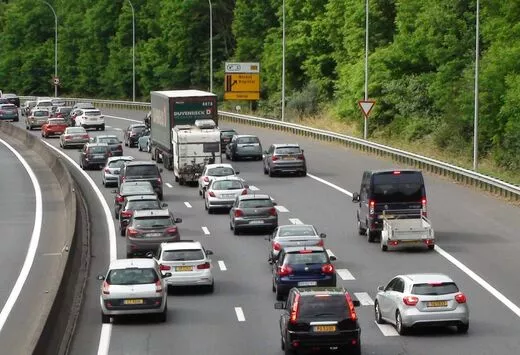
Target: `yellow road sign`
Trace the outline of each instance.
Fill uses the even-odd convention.
[[[259,100],[260,98],[260,93],[258,92],[225,92],[224,97],[225,100]]]
[[[235,73],[231,74],[227,73],[225,76],[225,92],[260,92],[260,82],[258,73]]]

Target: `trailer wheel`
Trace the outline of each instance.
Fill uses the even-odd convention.
[[[185,183],[184,177],[183,179],[182,177],[178,179],[180,180],[178,181],[180,185],[184,185]]]

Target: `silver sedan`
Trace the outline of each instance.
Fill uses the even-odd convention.
[[[265,238],[270,241],[268,248],[269,255],[268,260],[271,264],[274,259],[276,259],[281,249],[285,247],[302,246],[324,246],[324,238],[326,238],[326,234],[322,233],[319,234],[313,225],[295,224],[290,225],[285,225],[279,226],[269,237]]]
[[[385,286],[379,286],[374,305],[375,317],[376,322],[380,324],[387,322],[395,325],[397,332],[403,336],[411,327],[438,326],[456,326],[458,333],[467,333],[469,326],[469,309],[466,297],[451,278],[442,274],[427,274],[417,274],[399,275],[395,277]]]
[[[205,197],[205,208],[210,214],[216,209],[230,209],[233,205],[238,195],[239,196],[248,194],[248,186],[244,184],[243,179],[234,176],[215,178],[211,180],[210,184],[206,189],[204,197]]]
[[[102,171],[102,181],[104,186],[106,187],[110,185],[116,185],[118,184],[120,169],[128,162],[134,160],[134,157],[130,156],[118,156],[116,157],[109,157],[105,166]]]

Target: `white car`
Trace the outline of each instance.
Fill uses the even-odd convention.
[[[104,131],[105,127],[105,123],[104,116],[102,115],[100,110],[96,109],[79,109],[75,121],[75,126],[83,127],[86,129],[91,128],[95,128],[96,130],[100,130]]]
[[[168,286],[202,286],[207,288],[209,292],[213,292],[214,288],[214,279],[212,273],[212,263],[208,256],[213,255],[213,252],[204,248],[200,242],[194,241],[183,240],[176,242],[162,243],[158,249],[155,259],[164,275],[171,275],[164,278]],[[154,256],[149,253],[148,256]]]
[[[215,209],[231,209],[237,197],[241,195],[247,195],[249,186],[244,183],[243,180],[236,176],[228,176],[226,177],[220,177],[212,179],[209,186],[206,188],[204,196],[205,198],[205,208],[210,215]]]
[[[162,274],[156,261],[148,258],[135,258],[133,259],[119,259],[111,262],[108,271],[105,275],[99,275],[97,279],[103,281],[101,286],[100,295],[100,304],[102,312],[102,323],[109,323],[111,317],[140,314],[156,314],[160,322],[165,322],[167,318],[167,287],[164,279],[172,275],[169,273]]]
[[[203,197],[205,190],[208,186],[212,178],[228,176],[234,176],[239,174],[240,172],[234,169],[231,164],[209,164],[204,167],[204,169],[202,173],[198,180],[198,187],[199,195]]]

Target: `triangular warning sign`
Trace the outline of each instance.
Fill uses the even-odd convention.
[[[375,101],[371,100],[360,100],[358,103],[362,110],[365,117],[368,117],[375,104]]]

